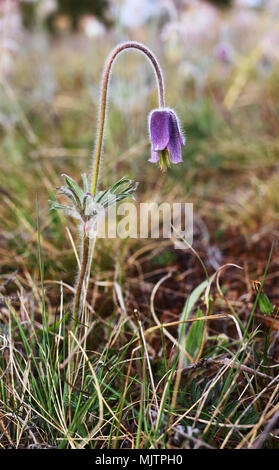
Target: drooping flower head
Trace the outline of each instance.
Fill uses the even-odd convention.
[[[149,122],[151,146],[151,158],[148,160],[153,163],[159,162],[160,168],[165,172],[171,162],[175,164],[183,162],[182,161],[181,147],[186,143],[179,128],[178,119],[174,111],[170,109],[166,108],[152,111]]]

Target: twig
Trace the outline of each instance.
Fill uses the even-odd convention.
[[[182,373],[184,373],[192,369],[196,369],[200,367],[206,367],[212,365],[220,365],[218,364],[225,365],[231,363],[230,359],[226,358],[220,359],[212,359],[202,358],[201,360],[195,363],[191,364],[187,366],[182,369]],[[263,378],[271,380],[273,379],[273,377],[253,369],[238,362],[234,362],[236,363],[231,364],[232,367],[237,369],[238,368],[244,372],[246,372],[253,375],[256,375]],[[279,377],[275,380],[279,382]]]
[[[268,437],[269,434],[276,425],[279,424],[279,411],[277,411],[271,420],[270,420],[265,429],[262,433],[257,439],[252,447],[253,449],[257,449],[261,448],[264,442]]]

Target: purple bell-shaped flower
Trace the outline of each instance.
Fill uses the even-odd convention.
[[[166,108],[152,111],[149,122],[151,146],[151,157],[148,161],[155,163],[159,162],[162,171],[166,171],[171,162],[175,164],[182,162],[181,146],[186,144],[184,137],[183,137],[179,128],[178,119],[174,111],[170,109]]]

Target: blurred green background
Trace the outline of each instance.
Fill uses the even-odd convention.
[[[167,176],[162,176],[157,166],[147,162],[150,152],[147,127],[148,113],[157,105],[155,84],[152,70],[140,54],[132,51],[121,56],[113,70],[103,159],[101,188],[112,183],[125,174],[140,182],[138,200],[177,201],[193,202],[198,235],[194,240],[211,265],[216,266],[225,261],[239,261],[240,256],[251,263],[251,277],[262,274],[262,265],[255,262],[258,258],[266,261],[271,242],[278,234],[278,147],[279,83],[278,79],[279,11],[277,0],[198,1],[176,0],[85,0],[81,1],[51,0],[25,1],[3,0],[0,4],[0,222],[1,274],[4,278],[14,269],[33,271],[36,267],[37,245],[36,222],[36,203],[37,199],[47,275],[56,278],[64,274],[72,282],[75,270],[71,242],[65,231],[65,220],[58,214],[49,212],[48,199],[55,197],[55,190],[61,183],[61,173],[66,172],[79,181],[82,172],[89,174],[97,121],[99,90],[104,62],[109,52],[117,43],[129,39],[143,42],[155,52],[160,62],[165,76],[167,105],[177,110],[188,144],[183,150],[183,164],[171,168]],[[143,241],[130,240],[119,249],[119,241],[114,240],[109,255],[106,241],[100,242],[100,270],[107,255],[113,262],[142,246]],[[74,235],[74,221],[66,220],[70,230]]]

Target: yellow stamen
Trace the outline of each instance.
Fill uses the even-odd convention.
[[[168,167],[170,167],[171,162],[170,164],[169,151],[166,149],[165,149],[160,152],[159,163],[160,168],[163,173],[165,173],[166,172]]]

